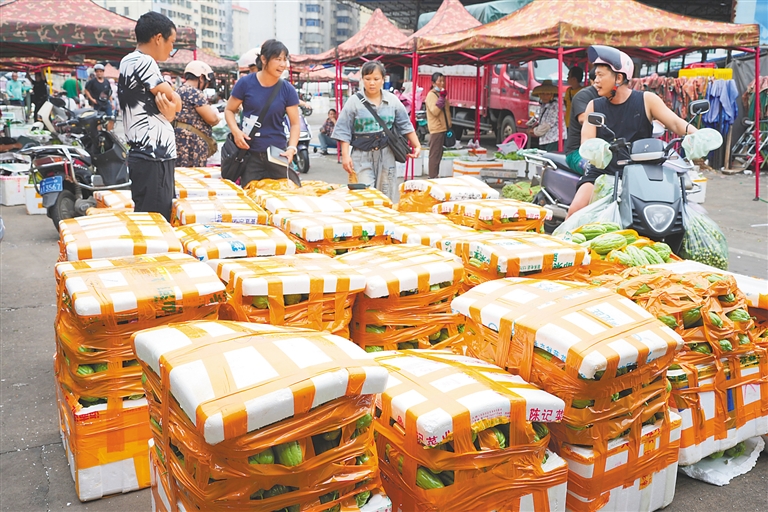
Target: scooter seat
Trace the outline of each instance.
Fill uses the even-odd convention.
[[[566,155],[561,153],[548,152],[541,156],[550,160],[561,169],[573,172],[570,168],[568,164],[566,159]]]

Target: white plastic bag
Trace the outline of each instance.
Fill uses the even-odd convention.
[[[686,157],[691,160],[703,158],[711,151],[718,149],[723,143],[722,135],[717,131],[711,128],[704,128],[694,133],[686,135],[682,143],[682,147],[685,151]]]
[[[605,169],[611,161],[613,156],[610,150],[610,144],[602,139],[596,138],[588,140],[580,146],[579,153],[581,157],[589,161],[590,164],[599,169]]]
[[[604,197],[580,210],[566,220],[554,230],[553,234],[557,236],[563,234],[568,233],[583,225],[598,222],[612,222],[621,225],[621,221],[618,202],[613,201],[612,195],[608,195]]]

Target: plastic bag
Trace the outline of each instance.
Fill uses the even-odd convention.
[[[582,157],[588,160],[590,164],[600,169],[605,169],[611,161],[613,156],[610,150],[610,144],[602,139],[596,138],[588,140],[580,146],[579,153]]]
[[[685,229],[680,256],[684,258],[710,265],[723,270],[727,270],[729,257],[728,246],[725,236],[716,223],[702,211],[689,203],[685,203],[683,210],[683,224]]]
[[[590,204],[595,202],[600,199],[613,194],[615,176],[604,174],[596,179],[590,201]]]
[[[722,135],[717,131],[711,128],[704,128],[694,133],[686,135],[681,145],[685,151],[687,157],[692,160],[703,158],[711,151],[718,149],[723,143]]]
[[[591,223],[602,222],[612,222],[623,226],[620,217],[618,203],[613,200],[612,195],[607,195],[582,209],[564,221],[561,225],[557,227],[553,233],[556,236],[570,232],[583,225]]]

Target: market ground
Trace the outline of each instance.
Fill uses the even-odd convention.
[[[54,351],[53,325],[55,313],[55,294],[53,266],[58,257],[57,232],[46,215],[28,216],[23,206],[0,208],[0,214],[6,226],[6,235],[0,246],[0,510],[13,512],[75,510],[102,511],[143,511],[151,509],[149,489],[85,503],[78,501],[60,438],[55,398],[52,359]],[[708,174],[709,182],[705,207],[723,229],[730,244],[730,270],[768,279],[768,202],[754,202],[754,176]],[[666,510],[675,512],[768,511],[768,452],[764,452],[751,472],[737,478],[726,487],[715,487],[678,474],[675,500]],[[310,173],[303,178],[343,183],[346,175],[335,157],[312,155]],[[768,175],[763,174],[761,196],[768,199]],[[315,133],[323,120],[316,115],[310,119]],[[489,138],[486,147],[493,148]]]

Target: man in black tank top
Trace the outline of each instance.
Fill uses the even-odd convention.
[[[689,125],[686,130],[687,123],[668,108],[658,95],[650,92],[633,91],[629,86],[629,79],[633,76],[634,65],[628,55],[612,47],[594,45],[588,50],[589,61],[595,65],[595,80],[594,85],[600,97],[592,100],[587,107],[585,113],[599,112],[605,114],[607,126],[616,133],[617,138],[624,138],[629,142],[652,137],[652,120],[656,119],[677,135],[683,135],[697,131],[695,127]],[[629,159],[629,153],[625,151],[614,154],[613,159],[605,170],[597,169],[591,166],[579,182],[579,187],[569,209],[568,217],[589,204],[596,179],[603,174],[613,175],[618,169],[617,161]],[[606,129],[599,129],[585,122],[581,134],[581,143],[593,138],[601,138],[609,142],[613,140]]]

